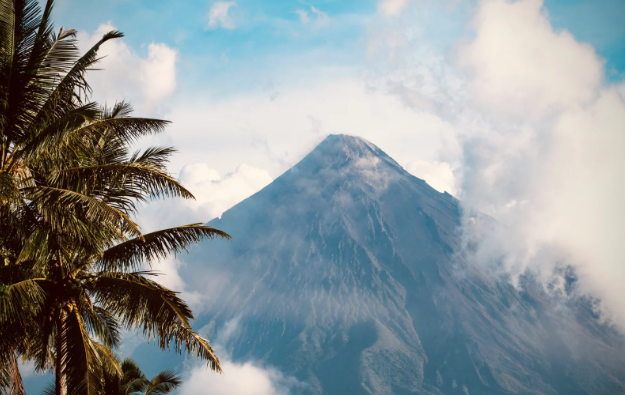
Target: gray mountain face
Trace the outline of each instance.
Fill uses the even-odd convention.
[[[451,195],[439,193],[401,168],[395,161],[369,142],[353,137],[333,134],[303,160],[265,188],[209,223],[233,235],[233,241],[210,241],[192,250],[182,274],[191,289],[209,295],[209,303],[194,325],[204,335],[222,342],[235,361],[258,360],[302,381],[292,392],[309,394],[625,394],[625,341],[616,331],[600,323],[586,300],[565,298],[559,300],[547,294],[528,277],[518,288],[467,263],[464,257],[460,234],[461,206]]]

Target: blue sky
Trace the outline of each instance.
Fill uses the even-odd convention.
[[[271,67],[280,63],[280,58],[287,57],[294,61],[300,58],[314,59],[324,64],[357,66],[363,59],[363,41],[367,33],[367,27],[377,19],[375,1],[366,0],[318,1],[314,2],[273,0],[269,1],[239,0],[230,12],[238,28],[231,30],[224,29],[206,30],[211,1],[113,0],[105,2],[90,0],[79,1],[63,0],[58,2],[55,15],[57,24],[90,32],[103,22],[111,21],[126,34],[125,41],[138,51],[147,42],[162,42],[179,49],[183,61],[201,69],[203,73],[193,75],[209,81],[234,67],[240,71],[252,66]],[[625,2],[618,0],[546,0],[545,5],[554,27],[571,31],[579,40],[592,44],[607,61],[610,78],[621,78],[613,72],[622,73],[625,69],[625,30],[621,24],[625,14]],[[467,11],[463,15],[454,17],[455,27],[445,21],[449,14],[440,13],[432,23],[442,22],[442,34],[453,36],[468,18],[468,10],[474,6],[473,1],[465,1],[454,7]],[[310,6],[315,7],[331,17],[329,28],[321,29],[300,23],[296,10],[305,10],[311,15]],[[229,58],[229,67],[224,67],[221,57],[224,53]],[[430,2],[422,5],[424,12],[435,5]]]
[[[371,26],[387,23],[376,12],[376,1],[277,1],[240,0],[228,11],[236,29],[207,29],[210,1],[180,1],[114,0],[105,2],[89,0],[81,1],[63,0],[58,2],[55,14],[56,24],[91,32],[102,23],[110,22],[127,35],[124,41],[140,54],[146,54],[146,43],[161,42],[179,50],[180,83],[186,90],[205,89],[222,94],[257,86],[261,75],[269,79],[287,75],[292,68],[325,67],[353,68],[357,70],[366,64],[366,43]],[[620,80],[625,69],[625,29],[621,26],[625,14],[625,2],[618,0],[546,0],[545,5],[554,27],[571,31],[578,40],[592,44],[601,56],[607,60],[606,75],[609,80]],[[441,7],[426,1],[411,6],[413,13],[392,23],[413,24],[437,32],[441,51],[460,36],[475,4],[471,1],[458,2],[452,6]],[[311,6],[326,14],[328,18],[327,26],[317,26]],[[312,21],[302,24],[296,10],[305,10]],[[418,18],[425,14],[429,18]]]

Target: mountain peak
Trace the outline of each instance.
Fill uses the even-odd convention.
[[[386,156],[386,154],[373,144],[366,140],[360,137],[342,134],[330,134],[317,146],[313,152],[318,151],[324,154],[331,154],[329,155],[342,154],[351,157],[360,157],[376,155],[382,155]]]
[[[326,137],[315,149],[293,168],[298,172],[311,172],[315,173],[322,169],[335,170],[339,168],[369,168],[384,164],[399,171],[403,171],[400,165],[374,144],[360,137],[342,134],[331,134]]]
[[[592,318],[592,308],[580,305],[564,315],[562,303],[534,287],[529,279],[517,288],[507,281],[491,277],[478,266],[465,261],[465,246],[461,231],[462,213],[458,201],[438,192],[405,171],[375,145],[355,136],[330,135],[299,163],[262,190],[208,224],[231,234],[232,241],[216,241],[198,246],[185,262],[184,280],[192,292],[206,292],[204,310],[195,322],[198,332],[208,338],[226,338],[224,346],[235,361],[260,360],[305,384],[292,389],[293,395],[396,394],[458,395],[469,394],[622,394],[625,387],[625,351],[621,336]]]

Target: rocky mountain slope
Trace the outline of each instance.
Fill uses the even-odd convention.
[[[517,288],[467,263],[463,254],[460,231],[461,207],[455,197],[438,192],[402,169],[396,162],[371,143],[355,137],[332,134],[299,163],[268,186],[209,223],[233,235],[233,242],[214,241],[197,246],[187,258],[188,264],[181,272],[190,289],[206,294],[210,300],[194,326],[204,334],[223,343],[235,361],[253,359],[271,365],[305,383],[293,390],[302,394],[625,394],[625,349],[623,337],[614,330],[601,324],[584,300],[558,300],[544,292],[528,278]]]

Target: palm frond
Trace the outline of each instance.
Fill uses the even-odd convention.
[[[141,393],[147,385],[148,380],[147,379],[135,361],[130,358],[126,358],[122,363],[121,367],[123,375],[119,385],[119,395],[131,395],[137,393]]]
[[[118,347],[121,343],[121,335],[117,321],[108,311],[98,306],[93,306],[92,308],[82,309],[82,317],[89,333],[96,337],[105,347],[112,348]]]
[[[166,370],[159,373],[152,378],[149,382],[148,386],[145,390],[144,395],[160,395],[170,393],[181,385],[182,381],[174,370]]]
[[[6,355],[0,354],[4,358],[0,362],[0,395],[25,395],[21,374],[20,373],[16,355],[14,351],[10,350]]]
[[[228,234],[217,229],[199,224],[191,224],[183,226],[162,230],[146,234],[141,238],[135,238],[117,245],[106,250],[100,258],[96,260],[96,267],[100,270],[139,270],[144,263],[150,265],[154,262],[167,256],[172,252],[177,253],[187,251],[187,247],[204,239],[212,239],[216,237],[231,239]]]
[[[44,292],[37,282],[41,279],[28,279],[12,284],[0,284],[0,322],[22,322],[38,312],[42,308],[42,304],[44,300]]]
[[[23,159],[28,159],[45,154],[49,154],[50,149],[57,149],[55,150],[68,149],[69,145],[74,145],[81,142],[79,139],[71,139],[72,136],[77,136],[84,137],[84,134],[78,133],[77,129],[85,123],[95,119],[99,113],[97,103],[89,103],[72,109],[47,125],[42,131],[33,136],[28,136],[29,138],[21,144],[16,147],[11,157],[14,162]]]
[[[127,199],[119,200],[124,197],[131,198],[135,200],[143,201],[148,198],[169,197],[193,198],[192,194],[170,175],[161,169],[160,164],[155,164],[150,161],[152,158],[146,155],[141,157],[115,163],[100,164],[88,166],[72,167],[51,172],[47,180],[49,185],[57,185],[86,194],[100,197],[109,204],[115,206],[119,209],[134,211],[134,204],[126,203]],[[159,149],[155,155],[163,153],[168,156],[170,149]]]
[[[212,370],[221,371],[219,361],[208,341],[192,331],[189,320],[193,318],[192,312],[184,301],[178,297],[176,293],[145,277],[153,272],[124,273],[114,272],[101,272],[94,275],[92,292],[97,303],[119,318],[122,325],[129,329],[140,329],[149,338],[154,337],[162,349],[172,348],[180,353],[184,350],[206,361]]]
[[[84,233],[84,226],[111,226],[131,235],[140,236],[141,232],[136,224],[124,213],[93,197],[69,190],[43,186],[39,186],[29,190],[29,197],[34,205],[53,231],[72,235],[79,239]]]
[[[19,204],[22,200],[22,196],[20,192],[19,187],[14,176],[6,171],[0,168],[0,206],[8,205],[12,205]]]
[[[42,125],[54,119],[59,115],[66,113],[71,109],[76,102],[81,103],[84,97],[88,96],[91,91],[89,86],[84,77],[87,70],[98,61],[97,54],[101,45],[107,41],[116,38],[123,37],[123,33],[116,31],[111,31],[103,35],[103,37],[81,57],[73,63],[71,69],[66,72],[50,94],[47,100],[41,107],[31,124],[31,128],[37,129]]]

